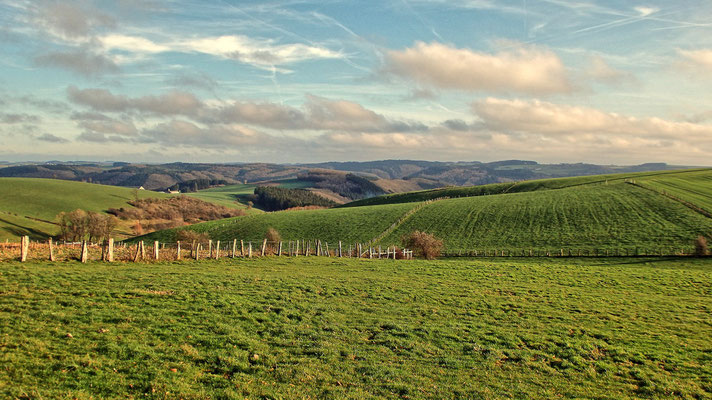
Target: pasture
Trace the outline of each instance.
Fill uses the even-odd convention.
[[[343,207],[355,207],[359,206],[415,202],[445,198],[453,198],[470,197],[557,189],[603,183],[618,183],[629,179],[658,181],[663,182],[679,179],[687,180],[694,179],[688,183],[693,184],[709,183],[708,179],[712,179],[712,169],[693,169],[695,170],[671,171],[663,171],[582,176],[500,183],[477,186],[459,187],[449,187],[429,190],[392,194],[360,200],[345,204]],[[696,178],[687,178],[688,174]]]
[[[9,239],[16,239],[21,236],[26,235],[38,240],[45,240],[50,236],[58,233],[58,228],[54,223],[55,216],[62,211],[67,212],[80,208],[89,211],[103,212],[110,208],[130,207],[127,202],[133,200],[135,194],[140,198],[164,198],[170,195],[155,192],[140,190],[135,192],[128,188],[62,180],[31,178],[0,178],[0,236],[0,240]],[[129,232],[119,232],[125,234]]]
[[[474,196],[441,199],[429,203],[409,201],[369,206],[273,213],[203,223],[184,228],[207,233],[213,240],[230,241],[234,239],[257,240],[263,238],[269,226],[278,229],[284,240],[317,239],[333,243],[339,241],[350,243],[379,239],[375,244],[384,246],[401,245],[402,236],[414,230],[426,231],[442,239],[448,254],[503,251],[520,255],[532,252],[566,254],[637,254],[688,254],[694,250],[694,241],[699,235],[712,238],[712,219],[683,203],[663,194],[660,189],[650,190],[647,185],[675,185],[677,196],[704,207],[710,207],[710,186],[707,182],[712,179],[712,169],[691,171],[637,174],[636,185],[626,182],[628,175],[582,177],[446,189],[463,193],[480,193]],[[149,234],[141,239],[166,242],[175,241],[176,230]],[[494,194],[484,195],[491,190]]]
[[[208,234],[213,240],[230,241],[234,239],[257,240],[263,239],[270,226],[278,231],[285,240],[310,239],[315,238],[333,243],[340,240],[349,243],[360,241],[364,242],[376,237],[406,212],[417,205],[417,203],[407,203],[372,207],[361,207],[357,209],[330,209],[285,211],[219,220],[196,224],[187,227],[155,232],[132,240],[174,242],[179,229],[186,229]]]
[[[261,211],[257,209],[253,209],[247,210],[247,202],[246,197],[252,194],[256,186],[251,184],[237,184],[233,185],[228,185],[205,189],[190,193],[186,193],[187,196],[194,197],[199,199],[228,207],[239,208],[244,209],[250,213],[260,213]]]
[[[712,396],[712,267],[711,259],[564,259],[542,260],[506,259],[423,261],[366,260],[315,258],[282,259],[270,258],[153,264],[0,263],[0,295],[1,341],[0,395],[5,398],[145,398],[149,399],[260,398],[351,399],[374,398],[605,398],[628,399],[708,398]]]
[[[517,193],[443,200],[427,205],[383,239],[383,243],[397,243],[402,236],[416,229],[432,233],[444,241],[447,251],[505,249],[519,252],[523,250],[556,251],[566,249],[615,252],[619,249],[628,249],[631,253],[636,248],[666,250],[663,254],[673,254],[683,248],[691,252],[696,236],[712,234],[712,220],[693,211],[681,204],[658,194],[626,183],[616,183],[588,185],[554,190]]]
[[[708,170],[703,170],[664,176],[650,176],[634,180],[638,184],[675,197],[698,207],[707,212],[712,214],[712,173]]]

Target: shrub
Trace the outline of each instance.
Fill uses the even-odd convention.
[[[707,239],[703,236],[701,235],[696,239],[695,244],[695,255],[700,256],[705,256],[709,254],[708,244],[707,243]]]
[[[278,242],[282,241],[282,239],[280,233],[275,229],[271,227],[267,230],[265,237],[268,241],[269,242]]]
[[[183,243],[194,243],[192,242],[199,243],[205,245],[209,242],[210,238],[207,233],[200,233],[190,230],[185,229],[177,231],[177,240]]]
[[[425,257],[426,259],[430,260],[434,259],[440,255],[443,247],[443,242],[430,233],[422,232],[416,230],[407,235],[404,236],[402,240],[405,247],[410,248],[419,256]]]

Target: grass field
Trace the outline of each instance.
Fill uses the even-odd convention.
[[[671,254],[672,248],[682,246],[690,252],[697,235],[712,235],[712,220],[691,210],[680,203],[645,189],[619,182],[615,183],[590,185],[554,190],[517,193],[444,200],[429,204],[416,213],[383,240],[386,244],[399,242],[401,236],[415,230],[427,231],[442,239],[448,251],[467,250],[491,250],[495,249],[520,250],[531,249],[540,250],[581,249],[615,250],[619,248],[668,249],[667,254]]]
[[[697,177],[692,185],[704,183],[703,178],[712,179],[712,169],[694,169],[696,170],[672,171],[663,171],[617,174],[599,175],[545,179],[464,187],[452,187],[386,195],[360,200],[345,204],[341,207],[355,207],[369,205],[389,204],[409,202],[417,202],[442,198],[455,198],[537,191],[565,188],[600,183],[614,183],[621,182],[627,179],[665,181],[669,179],[674,180],[681,176],[692,175]]]
[[[52,224],[57,214],[63,211],[68,212],[79,208],[89,211],[103,212],[110,208],[128,207],[127,202],[133,200],[134,196],[133,189],[127,188],[61,180],[30,178],[0,178],[0,240],[9,239],[14,240],[20,236],[28,235],[35,239],[43,240],[59,231],[56,226]],[[161,198],[169,195],[148,191],[137,191],[139,198]]]
[[[225,241],[235,239],[253,240],[263,238],[268,226],[277,229],[285,240],[318,239],[329,241],[366,242],[383,234],[381,246],[399,245],[403,235],[415,230],[427,231],[442,239],[448,252],[489,251],[499,250],[514,251],[569,251],[634,253],[637,249],[641,252],[671,254],[693,251],[695,239],[700,235],[712,238],[712,219],[658,192],[626,183],[623,175],[556,179],[508,184],[512,192],[440,200],[427,204],[402,221],[402,217],[412,208],[424,203],[410,202],[358,207],[346,207],[327,210],[271,213],[263,215],[211,222],[192,226],[188,229],[209,233],[213,239]],[[640,185],[671,184],[681,181],[688,185],[677,194],[704,205],[711,201],[705,194],[712,190],[705,179],[712,179],[712,170],[666,173],[635,179]],[[175,230],[147,235],[146,240],[175,241]],[[484,185],[466,190],[488,190]],[[386,230],[397,221],[401,222],[395,229]],[[504,188],[502,184],[489,187]]]
[[[235,185],[229,185],[211,188],[192,193],[186,193],[186,195],[203,200],[228,207],[244,209],[250,213],[259,213],[262,211],[254,208],[247,210],[247,202],[246,197],[254,193],[255,185],[249,184],[237,184]]]
[[[409,210],[417,205],[417,203],[406,203],[371,207],[362,207],[355,209],[329,209],[275,212],[271,213],[213,221],[192,225],[188,227],[156,232],[139,238],[143,240],[169,242],[175,241],[178,229],[186,229],[208,233],[212,239],[226,242],[234,239],[257,240],[264,238],[269,227],[278,230],[285,240],[308,239],[318,239],[333,243],[340,240],[347,243],[359,241],[363,242],[372,239],[385,230]]]
[[[712,172],[705,170],[664,176],[652,176],[636,179],[636,183],[673,196],[682,200],[690,203],[712,214]]]
[[[185,399],[226,398],[304,399],[429,398],[497,399],[502,398],[697,399],[712,398],[712,264],[710,259],[498,260],[416,261],[412,262],[315,258],[267,259],[150,264],[0,264],[0,395],[4,398],[107,398]]]
[[[228,185],[201,190],[193,193],[186,193],[186,195],[217,204],[229,207],[247,209],[248,196],[253,194],[257,184],[237,184],[233,185]],[[281,187],[288,188],[304,188],[309,186],[308,182],[296,179],[287,179],[285,180],[279,180],[271,182]],[[250,214],[257,214],[263,212],[254,207],[246,211]]]

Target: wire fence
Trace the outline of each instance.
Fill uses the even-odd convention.
[[[317,240],[270,241],[266,240],[244,240],[193,242],[173,242],[165,243],[156,241],[147,243],[143,241],[133,243],[121,242],[115,243],[112,238],[101,243],[92,243],[87,241],[77,242],[30,241],[28,237],[23,237],[19,243],[0,243],[0,261],[18,260],[23,262],[33,260],[65,261],[76,260],[82,261],[135,262],[169,261],[232,258],[246,258],[274,256],[279,257],[322,257],[384,259],[400,260],[413,258],[413,251],[395,246],[371,246],[361,243],[346,244],[340,241],[333,243]]]
[[[401,248],[397,246],[377,246],[370,243],[361,243],[329,242],[316,239],[307,240],[271,241],[264,239],[244,240],[185,242],[114,242],[113,238],[96,244],[87,241],[77,242],[31,241],[25,235],[20,242],[12,242],[0,243],[0,261],[18,261],[37,260],[62,261],[78,260],[83,262],[92,261],[146,262],[231,258],[274,257],[330,257],[380,259],[414,259],[414,250]],[[472,258],[495,257],[550,258],[558,257],[680,257],[706,255],[708,251],[692,246],[662,246],[656,247],[623,246],[600,248],[510,248],[448,249],[440,253],[442,257],[468,257]]]

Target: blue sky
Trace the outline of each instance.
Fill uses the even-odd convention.
[[[157,162],[306,162],[340,160],[415,159],[454,161],[524,159],[546,162],[590,162],[613,165],[653,162],[712,166],[712,3],[708,1],[421,0],[379,1],[196,1],[84,0],[46,1],[0,0],[0,160],[115,160]]]

